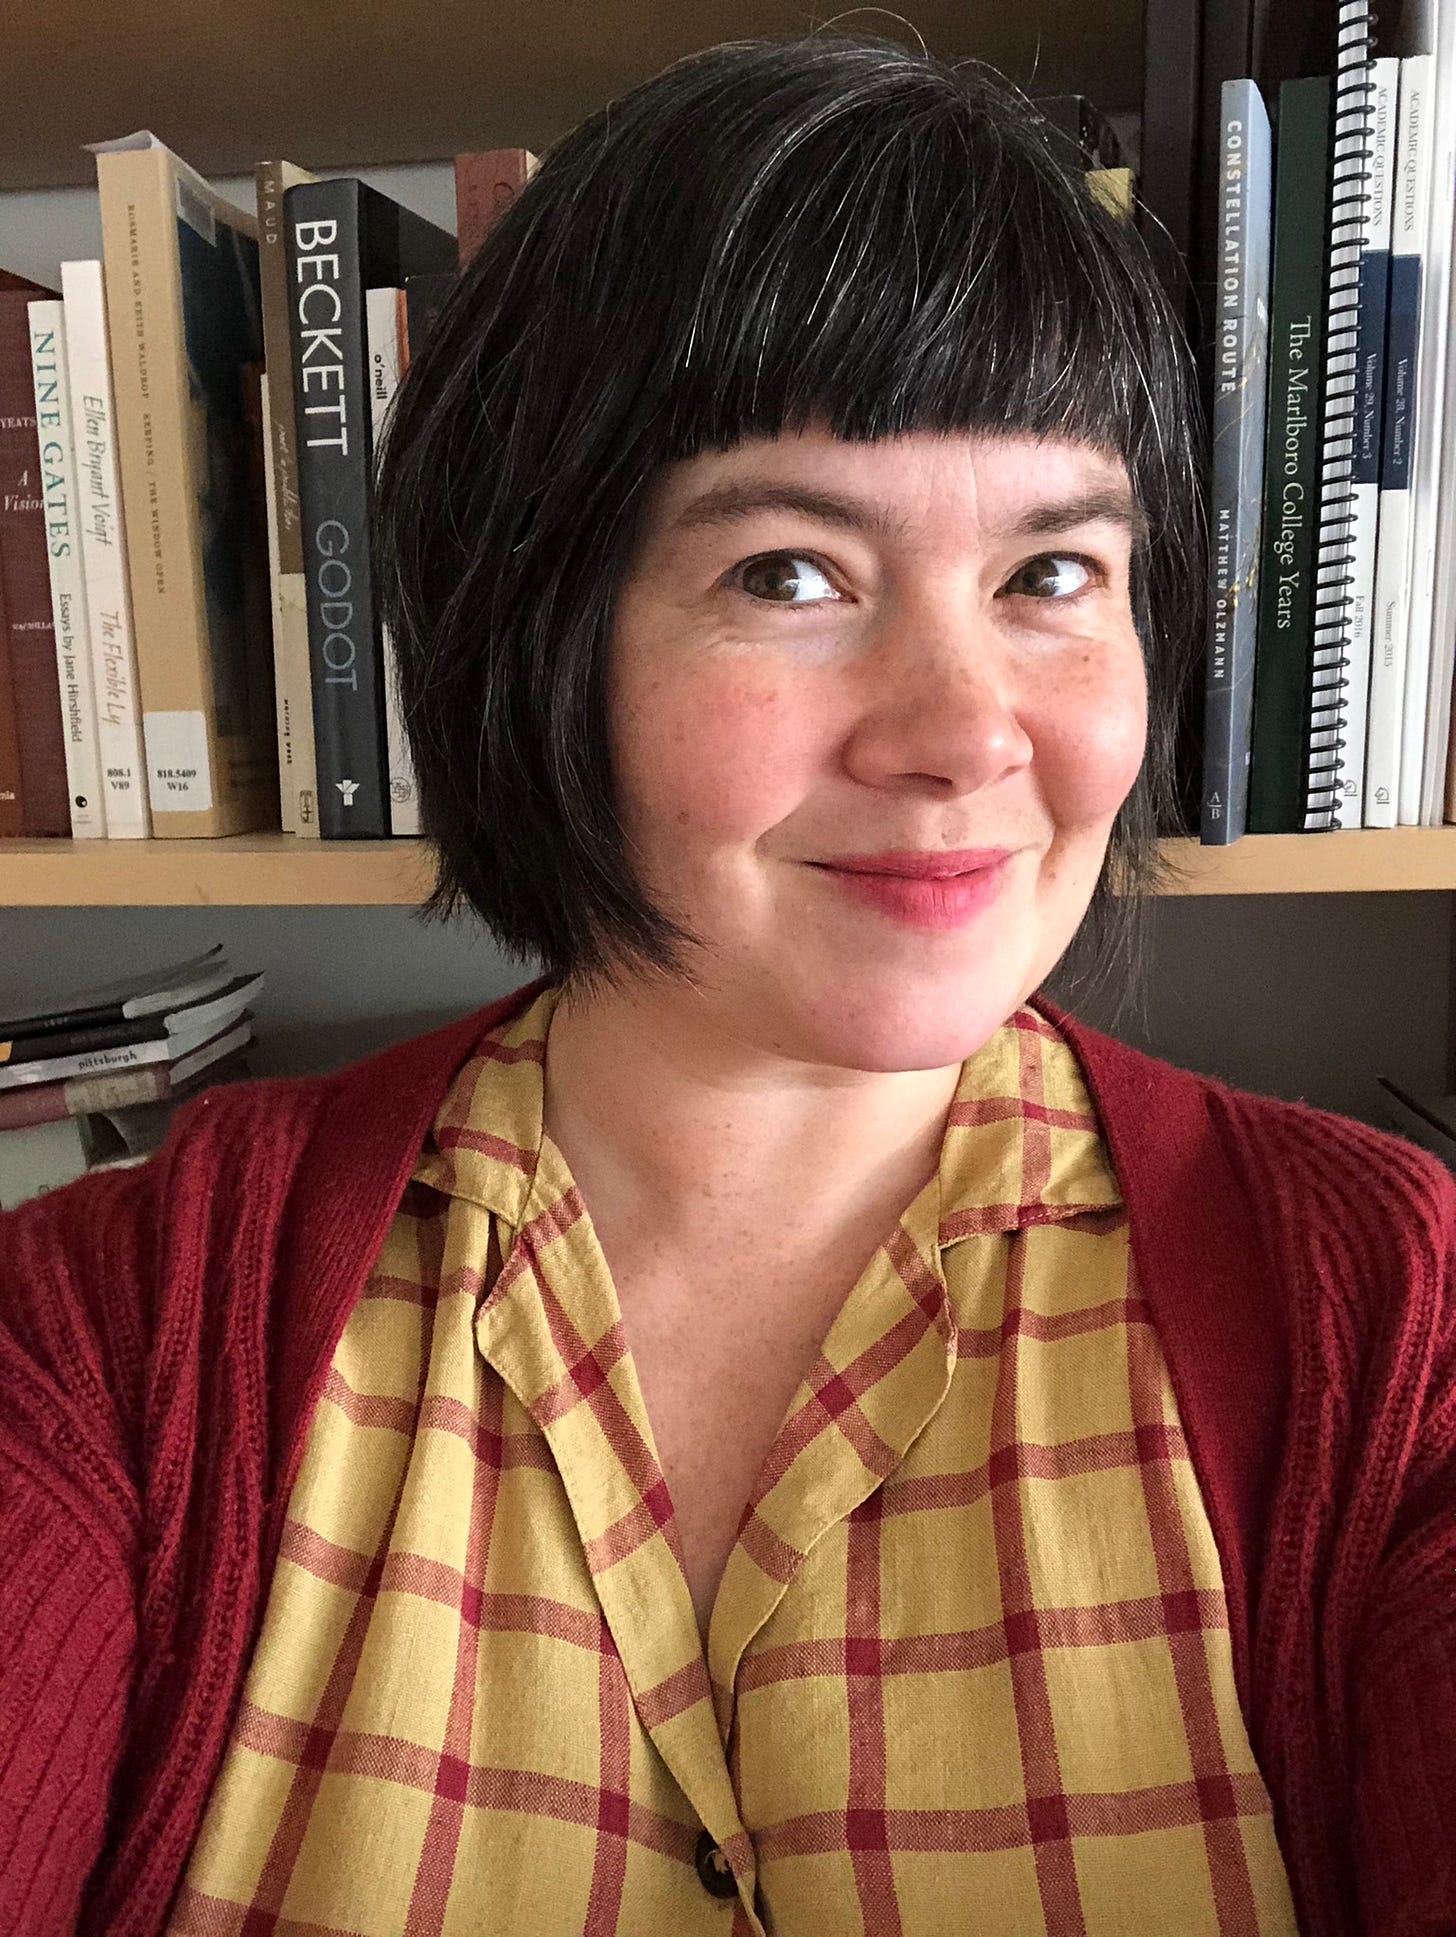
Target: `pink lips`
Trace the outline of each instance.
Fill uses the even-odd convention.
[[[1000,891],[1013,850],[997,848],[947,851],[886,851],[874,854],[840,856],[815,865],[855,898],[914,926],[936,929],[958,928],[985,907]]]

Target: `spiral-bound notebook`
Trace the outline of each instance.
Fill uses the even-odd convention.
[[[1360,825],[1366,695],[1370,660],[1370,615],[1378,501],[1379,408],[1384,379],[1369,368],[1383,359],[1390,200],[1385,194],[1385,259],[1375,244],[1376,90],[1371,0],[1339,0],[1332,112],[1332,153],[1326,329],[1313,625],[1306,740],[1305,829],[1318,830]],[[1360,482],[1375,486],[1369,493],[1357,488],[1357,459],[1373,437],[1373,454],[1360,463]],[[1376,413],[1373,427],[1361,420],[1369,414],[1372,384]]]

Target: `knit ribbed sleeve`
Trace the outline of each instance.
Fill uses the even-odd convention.
[[[1255,1600],[1252,1690],[1261,1763],[1274,1791],[1303,1929],[1401,1937],[1456,1931],[1456,1179],[1435,1157],[1402,1139],[1340,1115],[1221,1089],[1210,1098],[1272,1254],[1273,1281],[1284,1285],[1291,1374],[1283,1456]]]
[[[10,1937],[49,1937],[75,1928],[81,1893],[103,1843],[110,1790],[121,1749],[136,1660],[136,1597],[140,1570],[135,1425],[143,1375],[141,1342],[131,1299],[97,1296],[109,1279],[124,1287],[139,1280],[148,1182],[138,1170],[96,1174],[0,1219],[0,1817],[0,1928]]]

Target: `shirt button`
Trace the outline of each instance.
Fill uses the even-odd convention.
[[[700,1879],[708,1893],[721,1899],[737,1895],[737,1883],[732,1871],[718,1846],[705,1827],[699,1837],[695,1852],[695,1865]]]

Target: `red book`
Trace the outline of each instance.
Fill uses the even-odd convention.
[[[457,155],[454,163],[458,258],[462,270],[475,255],[491,226],[520,193],[537,164],[536,155],[523,148],[505,148]]]
[[[18,735],[5,613],[3,577],[0,577],[0,838],[21,836],[23,832],[21,797],[22,792]]]
[[[0,270],[0,576],[3,580],[10,681],[20,765],[21,833],[68,836],[71,831],[63,717],[59,687],[31,357],[28,302],[60,292]]]

